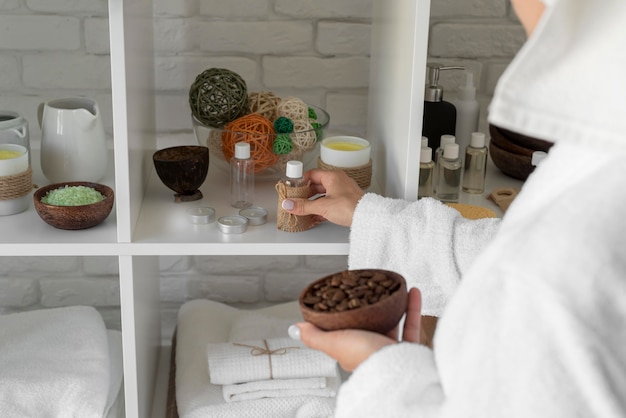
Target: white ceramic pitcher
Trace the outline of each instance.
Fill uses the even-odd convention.
[[[102,179],[106,173],[108,162],[108,157],[105,134],[100,111],[96,101],[88,98],[75,97],[54,100],[40,104],[38,108],[38,120],[42,131],[41,152],[41,170],[48,180],[54,183],[70,181],[87,181],[96,182]]]

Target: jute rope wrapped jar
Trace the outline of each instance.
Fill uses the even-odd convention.
[[[0,200],[10,200],[22,197],[30,193],[33,187],[32,180],[32,170],[29,166],[28,170],[12,175],[4,176],[0,176]]]
[[[364,190],[370,187],[371,183],[372,171],[372,160],[370,159],[368,163],[364,165],[355,167],[346,168],[342,167],[338,167],[324,163],[318,156],[318,168],[329,171],[336,170],[342,170],[358,184],[360,188]]]

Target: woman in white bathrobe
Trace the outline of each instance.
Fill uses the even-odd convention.
[[[308,175],[328,196],[313,202],[295,200],[285,204],[295,214],[312,213],[342,225],[351,225],[349,268],[379,267],[400,271],[422,294],[421,313],[440,316],[433,350],[417,343],[420,293],[411,292],[403,343],[377,334],[354,330],[323,332],[308,323],[300,323],[289,331],[308,345],[327,352],[353,373],[340,390],[335,417],[557,417],[626,417],[626,181],[626,0],[513,0],[514,6],[530,37],[499,81],[490,109],[489,120],[494,125],[554,143],[546,160],[534,171],[501,222],[497,220],[468,221],[431,198],[411,203],[362,193],[342,176],[314,171]]]

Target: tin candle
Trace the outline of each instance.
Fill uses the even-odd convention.
[[[218,227],[222,233],[227,234],[239,234],[245,232],[247,228],[248,223],[248,219],[242,216],[236,215],[232,215],[230,216],[223,216],[218,219]]]
[[[207,224],[211,223],[215,221],[215,209],[211,207],[195,207],[187,209],[187,213],[189,221],[193,224]]]
[[[261,207],[251,207],[245,208],[240,210],[238,214],[248,219],[248,224],[254,226],[261,225],[266,223],[268,214],[267,210]]]

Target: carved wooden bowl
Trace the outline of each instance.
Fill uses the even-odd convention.
[[[153,155],[153,161],[157,174],[165,186],[176,192],[175,201],[192,201],[202,199],[202,194],[199,189],[204,182],[208,173],[209,163],[209,151],[207,147],[201,146],[176,146],[156,151]]]
[[[391,271],[376,269],[365,269],[361,270],[347,270],[329,275],[312,282],[301,293],[299,297],[299,305],[304,319],[325,330],[352,329],[361,329],[386,334],[396,326],[406,311],[407,303],[407,289],[405,279],[399,274]],[[389,290],[389,294],[379,300],[371,302],[367,294],[380,292],[379,286]],[[342,288],[345,297],[340,295],[337,289],[341,289],[342,285],[337,285],[337,277],[344,278],[350,286]],[[341,311],[336,310],[338,305],[347,299],[353,306]],[[328,302],[337,304],[326,311],[315,304]],[[358,276],[357,286],[351,286],[351,280],[346,278]],[[350,302],[357,298],[359,302]]]
[[[103,222],[109,215],[113,207],[114,199],[114,193],[112,189],[106,185],[88,182],[66,182],[53,184],[39,188],[33,195],[34,206],[36,211],[43,221],[52,226],[59,229],[72,230],[79,230],[93,227]],[[49,191],[57,189],[66,186],[83,186],[93,188],[99,192],[104,196],[104,200],[91,204],[76,206],[59,206],[43,203],[40,201]]]

